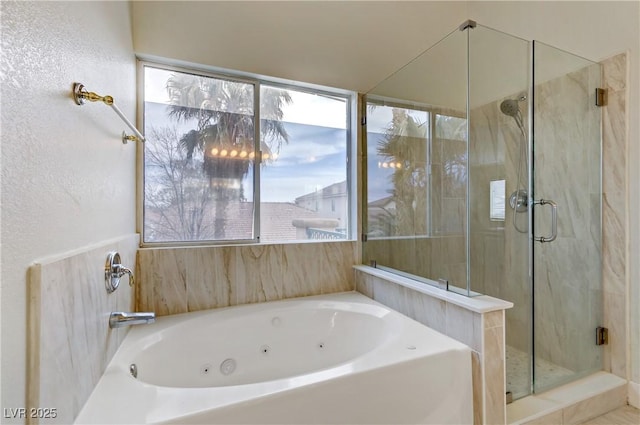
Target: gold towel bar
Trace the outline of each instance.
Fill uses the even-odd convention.
[[[117,106],[115,105],[113,97],[109,96],[101,96],[93,92],[90,92],[86,90],[83,84],[79,83],[74,83],[73,88],[73,94],[76,105],[84,105],[86,100],[93,102],[101,101],[112,108],[116,113],[127,125],[135,134],[135,136],[131,135],[127,135],[123,131],[122,138],[123,145],[124,144],[131,140],[145,142],[145,138],[129,120],[125,116]]]

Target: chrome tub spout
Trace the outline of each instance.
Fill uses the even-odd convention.
[[[109,328],[116,328],[133,325],[144,324],[149,324],[155,322],[155,312],[112,312],[109,319]]]

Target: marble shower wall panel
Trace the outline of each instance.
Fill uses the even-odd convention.
[[[130,288],[126,277],[122,278],[120,287],[113,294],[106,294],[104,278],[104,266],[107,255],[110,251],[119,251],[124,265],[134,269],[139,238],[136,233],[128,236],[57,257],[36,261],[29,271],[29,309],[27,407],[57,407],[57,418],[45,423],[72,423],[89,396],[127,332],[126,328],[111,330],[108,326],[109,313],[113,311],[134,311],[134,288]]]
[[[594,80],[593,67],[586,67],[572,73],[543,83],[535,87],[535,100],[536,136],[535,153],[536,173],[535,178],[536,198],[553,199],[558,205],[558,238],[552,244],[535,244],[536,307],[536,351],[540,358],[574,371],[595,370],[602,368],[601,350],[596,351],[594,356],[574,356],[574,350],[562,350],[557,347],[566,346],[579,347],[591,353],[596,323],[602,323],[600,315],[601,307],[597,308],[601,282],[600,255],[600,235],[593,224],[599,222],[600,176],[600,144],[591,141],[600,140],[593,123],[598,123],[601,110],[592,106],[593,96],[591,89]],[[549,234],[551,215],[546,207],[536,207],[536,234]],[[592,329],[586,324],[594,324]]]
[[[193,311],[327,293],[350,291],[354,289],[352,267],[356,262],[356,242],[335,242],[211,247],[151,248],[138,250],[138,290],[136,294],[137,311],[155,311],[158,316],[183,313]]]
[[[437,235],[463,235],[466,230],[466,180],[467,176],[466,153],[467,147],[465,141],[434,137],[432,149],[430,191],[432,234]]]
[[[470,241],[471,245],[471,290],[513,302],[516,306],[506,312],[507,343],[523,351],[528,351],[530,337],[527,331],[530,325],[531,309],[531,295],[528,282],[528,258],[527,215],[519,213],[514,217],[514,211],[507,207],[505,211],[505,221],[494,221],[490,219],[489,211],[490,201],[490,181],[495,180],[505,180],[505,197],[508,198],[518,185],[518,168],[521,166],[519,188],[527,188],[526,159],[524,151],[526,143],[514,119],[500,112],[500,105],[503,98],[470,110],[470,155],[471,215]],[[523,116],[528,115],[527,102],[519,103]],[[514,226],[514,218],[516,225],[526,233],[519,233]],[[515,94],[506,98],[511,99],[516,98]]]
[[[528,352],[530,348],[531,334],[530,334],[532,311],[532,292],[529,280],[529,254],[528,217],[527,213],[517,213],[507,205],[505,211],[504,232],[504,262],[503,266],[504,274],[502,288],[490,288],[486,293],[515,303],[513,308],[506,311],[506,338],[507,344],[522,351]],[[523,189],[527,188],[528,173],[526,171],[526,163],[528,158],[526,154],[527,147],[522,145],[526,143],[512,118],[500,113],[498,120],[502,123],[500,134],[504,141],[505,156],[504,161],[506,184],[505,195],[507,204],[510,194],[516,191],[516,187]],[[528,115],[526,103],[519,103],[524,116]],[[520,167],[520,182],[518,182],[518,171]],[[496,107],[500,108],[497,102]]]
[[[434,271],[433,272],[436,280],[442,278],[449,280],[450,284],[466,289],[466,247],[464,235],[456,235],[437,238],[432,238],[433,247],[431,251],[431,263]]]
[[[383,250],[389,250],[389,264],[381,263],[384,265],[388,265],[408,273],[417,274],[416,264],[419,259],[417,255],[416,247],[417,241],[416,239],[411,237],[404,239],[386,239],[386,245]]]
[[[637,352],[640,344],[640,332],[630,332],[631,341],[627,341],[626,318],[628,312],[626,308],[627,286],[625,243],[627,231],[626,226],[626,183],[625,178],[627,167],[626,159],[627,133],[627,85],[626,80],[628,63],[626,54],[619,54],[602,62],[603,68],[603,86],[607,89],[608,97],[607,106],[603,108],[603,182],[603,274],[604,326],[609,327],[610,337],[609,345],[604,348],[604,369],[623,378],[627,378],[627,368],[626,349],[629,344],[633,345],[631,352]],[[640,382],[640,370],[630,370],[633,382]],[[637,365],[638,361],[630,363]]]
[[[464,236],[459,235],[455,236],[429,237],[422,237],[402,239],[369,239],[365,245],[363,263],[368,265],[371,261],[375,261],[379,265],[393,268],[405,272],[436,281],[441,278],[448,279],[453,284],[460,282],[464,287],[466,279],[465,246]]]

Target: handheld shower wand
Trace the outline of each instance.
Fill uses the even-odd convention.
[[[519,152],[516,189],[510,196],[509,203],[515,213],[524,212],[528,211],[528,195],[525,188],[520,189],[521,182],[525,176],[523,176],[523,168],[525,168],[528,162],[526,142],[526,133],[523,121],[522,113],[519,107],[519,102],[526,100],[524,95],[517,99],[507,99],[501,102],[500,109],[502,113],[513,118],[519,129],[522,136],[519,143]],[[513,222],[514,228],[521,233],[528,232],[519,228],[516,222],[516,214],[513,214]]]

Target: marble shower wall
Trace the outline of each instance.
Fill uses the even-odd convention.
[[[558,205],[557,239],[551,244],[534,243],[535,303],[534,307],[536,351],[537,357],[574,371],[601,370],[603,349],[594,344],[595,327],[602,325],[602,271],[600,262],[601,242],[601,187],[600,164],[601,154],[600,117],[603,109],[594,106],[594,92],[599,82],[601,70],[599,66],[592,65],[540,84],[534,88],[535,92],[535,197],[554,200]],[[550,207],[535,206],[535,234],[545,235],[550,233]],[[567,345],[574,349],[566,350]]]
[[[441,278],[446,279],[460,287],[466,287],[466,254],[465,239],[463,235],[452,235],[452,236],[407,238],[399,239],[371,239],[364,244],[365,255],[363,263],[368,264],[374,260],[378,265],[390,267],[405,272],[437,281]]]
[[[540,84],[535,88],[536,144],[536,198],[554,199],[559,205],[558,239],[552,244],[535,244],[536,298],[536,353],[540,358],[572,370],[592,370],[600,368],[602,349],[593,344],[593,329],[585,329],[584,323],[602,323],[600,303],[602,299],[598,253],[600,249],[599,223],[599,143],[584,144],[588,140],[598,140],[599,120],[590,114],[599,114],[600,110],[589,106],[584,97],[593,98],[590,92],[598,67],[590,67]],[[499,100],[471,111],[470,157],[471,207],[471,272],[473,290],[513,302],[515,306],[506,312],[507,344],[525,352],[530,351],[532,311],[532,293],[528,277],[528,256],[527,215],[506,207],[504,222],[489,221],[489,184],[491,180],[506,179],[506,197],[516,190],[518,166],[527,159],[521,151],[523,139],[513,119],[501,113]],[[547,234],[550,227],[548,210],[536,206],[536,234]],[[578,347],[579,356],[562,348],[567,345]],[[523,169],[520,188],[527,188],[526,175]],[[526,116],[526,103],[520,103],[521,112]]]
[[[609,330],[610,342],[604,349],[604,369],[623,378],[627,378],[627,368],[626,349],[628,345],[626,325],[627,309],[626,297],[627,291],[626,256],[625,238],[627,233],[626,220],[626,185],[625,176],[627,172],[626,154],[627,138],[627,84],[626,80],[628,63],[626,54],[619,54],[602,62],[603,68],[603,85],[608,91],[608,104],[603,110],[603,267],[604,324]],[[640,332],[631,332],[632,341],[637,347]],[[637,373],[635,382],[640,382],[640,373]]]
[[[537,286],[537,298],[550,301],[537,303],[539,353],[542,358],[572,369],[598,369],[604,356],[604,369],[622,377],[626,377],[625,272],[625,202],[626,54],[620,54],[603,62],[603,86],[608,89],[608,105],[599,111],[584,107],[575,109],[575,98],[584,98],[584,90],[590,89],[597,74],[596,68],[582,70],[536,86],[538,128],[535,132],[541,143],[536,146],[539,176],[537,187],[545,192],[538,195],[556,200],[560,205],[559,230],[561,236],[555,243],[536,247],[538,277],[545,271]],[[500,113],[498,101],[471,111],[470,141],[471,145],[470,171],[473,199],[471,205],[471,265],[473,290],[513,302],[516,306],[506,312],[507,343],[523,351],[529,351],[531,311],[531,290],[528,282],[527,235],[514,230],[512,210],[507,208],[503,228],[488,219],[489,180],[507,178],[507,197],[515,188],[519,149],[517,128],[510,118]],[[603,153],[602,199],[598,193],[599,176],[597,160],[599,144],[586,149],[583,141],[600,131],[599,127],[584,124],[599,122],[585,114],[603,112]],[[587,321],[603,323],[610,330],[610,344],[601,349],[593,345],[593,330],[582,331],[576,324]],[[602,273],[596,262],[584,258],[596,258],[600,245],[597,223],[600,198],[602,201]],[[560,348],[566,344],[580,347],[579,352],[588,354],[574,359]],[[557,166],[575,158],[583,159],[583,167]],[[518,226],[526,230],[525,216],[515,216]],[[563,258],[565,273],[554,265],[558,258]],[[548,229],[548,222],[539,221],[537,229]],[[544,167],[557,169],[561,172],[545,173]],[[563,143],[563,151],[559,151],[552,143]],[[601,309],[604,298],[604,317]],[[538,214],[545,219],[547,214]]]
[[[470,205],[471,287],[473,291],[513,302],[514,308],[507,310],[505,316],[508,343],[522,351],[528,351],[530,338],[529,330],[531,319],[531,292],[528,280],[528,255],[527,214],[516,213],[510,208],[505,208],[505,220],[491,220],[490,215],[490,182],[497,180],[505,180],[505,193],[507,197],[516,190],[518,167],[522,161],[520,188],[527,188],[526,159],[521,149],[526,148],[526,144],[514,119],[499,111],[502,98],[494,102],[470,110],[470,152],[469,157],[471,197]],[[520,102],[520,106],[523,116],[527,116],[527,102]],[[513,99],[515,95],[507,98]]]
[[[340,242],[323,242],[311,243],[207,247],[147,248],[139,249],[137,265],[138,289],[136,295],[137,311],[154,311],[158,316],[251,303],[354,290],[353,265],[359,262],[356,258],[357,243],[353,241]]]
[[[44,422],[66,424],[72,423],[94,388],[112,357],[126,334],[126,328],[111,330],[108,325],[109,316],[111,311],[134,311],[134,288],[130,288],[125,277],[116,291],[108,295],[105,289],[104,266],[107,255],[110,251],[119,251],[124,265],[133,268],[139,241],[137,233],[52,258],[36,261],[29,271],[29,290],[27,408],[50,407],[57,409],[57,417]],[[29,423],[37,423],[36,419],[28,419]]]

